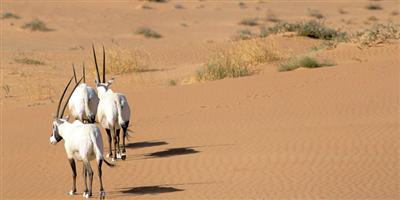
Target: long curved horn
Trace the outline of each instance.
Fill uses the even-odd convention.
[[[76,85],[77,81],[75,68],[73,62],[72,64],[73,72],[75,83]]]
[[[63,92],[60,98],[57,108],[56,117],[59,117],[59,112],[61,104],[61,103],[66,92],[73,78],[72,76],[68,83]]]
[[[86,83],[85,76],[85,64],[83,61],[83,83]]]
[[[68,104],[69,100],[77,87],[80,83],[82,81],[83,77],[77,82],[77,83],[72,90],[70,94],[66,100],[65,104],[63,108],[60,117],[59,115],[60,119],[63,115]]]
[[[105,57],[105,50],[103,45],[103,83],[107,82],[106,81],[106,77],[105,66],[106,65],[105,62],[106,64]]]
[[[98,81],[101,82],[101,81],[98,68],[97,60],[95,51],[93,43],[92,46],[93,52],[95,64],[97,76]]]

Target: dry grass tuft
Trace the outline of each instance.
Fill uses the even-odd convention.
[[[44,65],[46,64],[42,61],[29,58],[25,57],[21,58],[15,58],[14,61],[21,64],[32,65]]]
[[[317,59],[307,56],[296,56],[298,57],[293,57],[291,58],[286,62],[280,65],[279,64],[278,71],[280,72],[291,71],[301,67],[308,68],[317,68],[327,66],[331,66],[335,65],[333,62],[325,60],[326,61],[318,61]]]
[[[138,73],[143,72],[154,71],[148,67],[149,55],[146,53],[124,49],[119,47],[114,47],[116,48],[111,48],[107,50],[106,57],[107,66],[106,70],[107,72],[115,75],[119,74],[135,72]],[[93,68],[93,73],[96,73],[94,69]]]
[[[276,51],[271,48],[271,44],[267,44],[265,41],[258,39],[251,39],[253,40],[239,41],[232,43],[230,47],[225,49],[218,50],[213,56],[209,58],[208,62],[196,73],[196,78],[198,81],[217,80],[227,78],[232,78],[246,76],[253,74],[257,72],[256,66],[263,63],[275,61],[280,59],[281,57]]]

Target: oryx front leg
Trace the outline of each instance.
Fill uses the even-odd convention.
[[[96,162],[98,162],[98,173],[100,185],[100,189],[99,198],[101,199],[105,199],[105,195],[106,195],[103,187],[102,176],[102,162],[104,162],[100,159]]]
[[[72,176],[73,180],[71,192],[70,190],[69,195],[75,195],[76,193],[76,175],[77,177],[76,170],[76,166],[75,161],[72,157],[72,159],[68,159],[72,170]]]
[[[92,190],[93,176],[93,172],[91,168],[90,163],[89,161],[84,161],[83,164],[85,166],[87,175],[89,177],[87,177],[89,181],[88,187],[88,191],[82,195],[86,198],[88,198],[92,196]]]

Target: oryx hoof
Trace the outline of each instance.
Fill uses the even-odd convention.
[[[121,154],[121,159],[124,160],[126,160],[126,155],[124,153],[122,156]]]
[[[114,155],[111,153],[109,153],[105,156],[108,158],[112,157]]]
[[[117,153],[116,155],[117,159],[121,159],[121,153]]]
[[[105,199],[106,194],[105,191],[100,191],[99,196],[100,199]]]
[[[70,190],[72,191],[68,192],[68,195],[72,195],[70,196],[75,195],[76,195],[76,190]]]
[[[92,194],[88,192],[84,192],[83,195],[84,198],[89,198],[93,195]]]

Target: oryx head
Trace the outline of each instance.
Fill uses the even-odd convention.
[[[106,81],[105,60],[105,54],[104,45],[103,48],[103,62],[102,75],[102,79],[100,79],[100,76],[97,61],[96,53],[94,47],[94,45],[92,45],[94,59],[96,70],[97,78],[95,81],[96,87],[99,95],[100,97],[102,93],[103,95],[109,88],[113,82],[114,80],[114,78],[110,79],[111,80]]]
[[[52,124],[52,132],[50,138],[50,143],[55,145],[56,144],[63,139],[62,136],[59,131],[59,126],[64,123],[68,121],[68,116],[63,116],[69,100],[72,94],[83,78],[82,78],[78,81],[68,97],[65,104],[62,110],[60,114],[60,112],[61,104],[64,96],[71,82],[74,77],[70,77],[72,78],[70,79],[62,94],[57,107],[57,110],[55,118]]]

